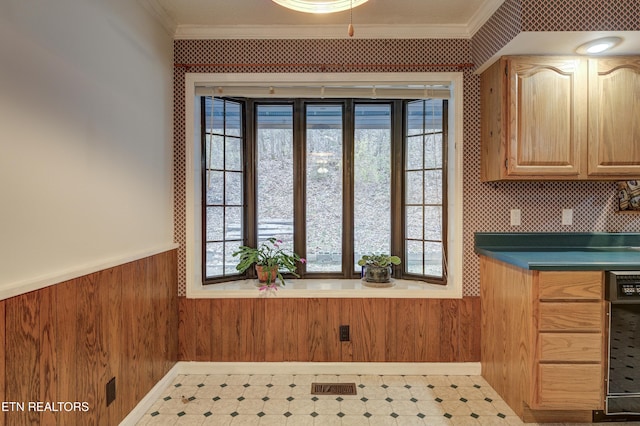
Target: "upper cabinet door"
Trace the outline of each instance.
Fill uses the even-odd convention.
[[[580,58],[546,57],[512,57],[507,61],[508,89],[508,145],[507,172],[509,176],[547,177],[554,176],[567,179],[581,178],[581,163],[586,162],[586,148],[584,142],[587,136],[587,128],[585,120],[587,113],[587,61]]]
[[[640,175],[640,57],[618,57],[589,59],[589,147],[588,172],[590,176],[606,176],[617,175],[623,177]]]

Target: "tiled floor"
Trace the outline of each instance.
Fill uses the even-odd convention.
[[[138,423],[142,425],[290,425],[298,426],[315,425],[395,425],[399,426],[424,425],[506,425],[523,424],[481,376],[417,376],[335,375],[180,375]],[[341,383],[356,383],[357,395],[331,396],[310,394],[312,382]]]

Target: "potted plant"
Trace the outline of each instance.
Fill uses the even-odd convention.
[[[362,266],[364,271],[364,278],[366,282],[381,283],[386,283],[390,282],[391,270],[391,265],[398,265],[401,263],[401,259],[397,256],[393,256],[385,254],[372,254],[368,255],[363,255],[361,259],[358,261],[358,265]]]
[[[281,285],[285,285],[281,271],[286,270],[298,278],[299,276],[296,272],[298,262],[305,263],[305,259],[293,252],[289,253],[280,247],[282,241],[275,238],[270,238],[257,247],[240,246],[238,250],[232,254],[234,257],[239,256],[239,262],[236,268],[239,272],[244,272],[250,267],[255,264],[256,270],[259,282],[266,283],[267,287],[271,287],[275,288],[278,284],[275,282],[277,277]]]

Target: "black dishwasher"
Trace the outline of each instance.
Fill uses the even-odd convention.
[[[604,413],[600,412],[594,412],[594,420],[603,421],[635,421],[640,420],[640,271],[610,271],[606,273],[605,288],[605,299],[609,303],[608,356],[608,368],[606,396]]]

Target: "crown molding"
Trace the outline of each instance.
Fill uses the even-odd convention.
[[[473,15],[468,23],[467,28],[470,36],[473,36],[493,15],[500,7],[504,2],[506,0],[486,0],[482,7],[478,9],[477,13]]]
[[[193,25],[179,25],[176,30],[174,39],[348,39],[347,25],[289,26],[261,25],[205,26]],[[466,25],[377,25],[355,24],[355,39],[467,39],[471,36],[468,31]]]
[[[177,23],[170,15],[165,8],[161,6],[157,0],[138,0],[138,3],[148,12],[160,23],[163,28],[169,35],[174,36],[178,27]]]
[[[168,11],[164,8],[158,0],[137,0],[161,25],[165,31],[176,39],[337,39],[348,38],[346,25],[200,25],[178,24]],[[504,0],[486,0],[467,24],[446,25],[428,24],[399,25],[395,24],[373,25],[375,24],[355,24],[355,38],[372,39],[470,39],[495,12],[503,4]]]

